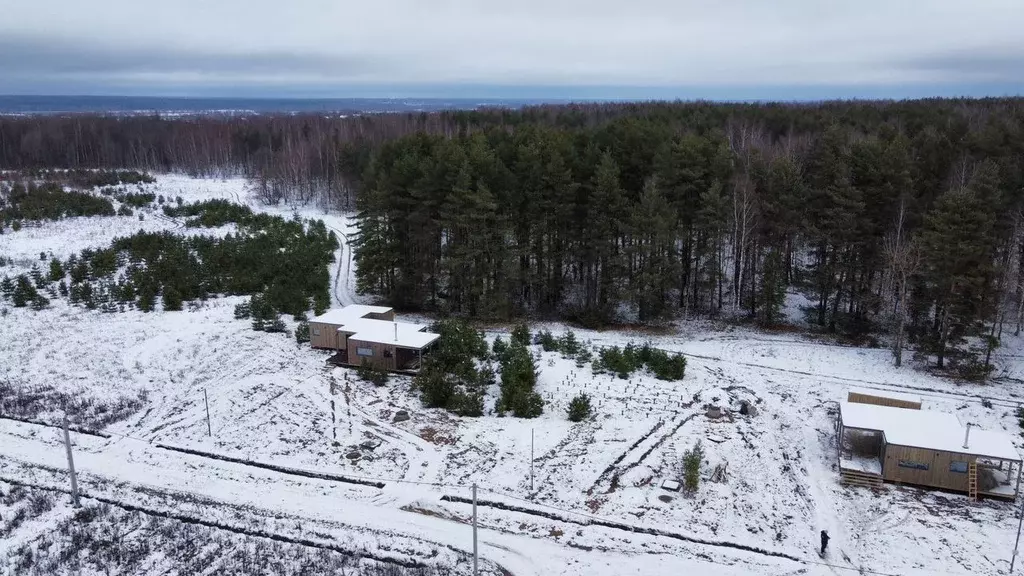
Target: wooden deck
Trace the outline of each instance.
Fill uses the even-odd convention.
[[[864,472],[865,471],[840,468],[840,484],[851,486],[865,487],[877,490],[882,488],[883,484],[883,479],[881,475]]]
[[[354,368],[359,368],[360,366],[349,362],[347,350],[339,350],[325,361],[332,366]],[[418,374],[419,370],[419,361],[413,363],[414,365],[400,369],[388,370],[390,373],[414,376]]]

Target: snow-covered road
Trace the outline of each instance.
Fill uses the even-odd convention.
[[[105,439],[74,433],[75,463],[83,493],[132,503],[139,489],[200,497],[219,502],[380,534],[382,539],[393,534],[472,554],[472,532],[467,524],[436,515],[429,515],[371,503],[377,489],[328,481],[287,476],[275,472],[161,450],[148,443],[129,438]],[[552,541],[483,528],[479,530],[480,558],[494,563],[515,576],[545,576],[555,574],[655,574],[676,573],[737,575],[779,573],[796,570],[800,564],[787,560],[761,557],[740,551],[726,556],[719,549],[714,552],[715,561],[704,550],[695,550],[696,554],[624,554],[620,551],[581,550]],[[0,419],[3,452],[0,456],[0,478],[31,484],[55,486],[67,467],[59,430]],[[415,491],[415,500],[427,509],[435,507],[441,493],[424,487]],[[638,535],[637,541],[654,539]],[[203,514],[198,508],[190,513]]]

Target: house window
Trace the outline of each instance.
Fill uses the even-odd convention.
[[[950,472],[961,473],[968,473],[968,462],[964,461],[951,461],[949,468]]]
[[[312,330],[312,332],[314,336],[318,336],[320,335],[320,331],[319,327],[314,327]]]
[[[373,357],[374,353],[372,348],[367,348],[359,347],[355,350],[358,356],[367,357]]]
[[[907,460],[901,459],[897,461],[899,467],[915,469],[920,470],[929,470],[929,465],[925,463],[918,462]]]

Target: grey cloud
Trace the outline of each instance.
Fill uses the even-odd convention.
[[[223,75],[322,76],[341,79],[350,76],[356,76],[386,67],[385,59],[379,56],[335,55],[281,51],[260,51],[241,53],[181,49],[170,47],[134,46],[110,46],[90,41],[43,37],[6,37],[0,37],[0,75],[29,76],[38,78],[87,75],[92,76],[161,75],[181,73],[205,75]]]
[[[1014,47],[1004,49],[962,50],[937,53],[909,59],[900,62],[905,69],[932,74],[942,79],[960,79],[1017,82],[1024,80],[1024,50]]]

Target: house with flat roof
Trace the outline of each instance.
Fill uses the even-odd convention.
[[[423,355],[439,338],[438,334],[426,332],[426,325],[396,321],[394,310],[389,307],[361,305],[351,305],[343,308],[331,310],[309,321],[311,347],[336,351],[329,361],[338,365],[356,366],[367,365],[390,371],[415,372],[421,366]]]
[[[883,482],[906,484],[963,492],[973,497],[984,496],[1015,499],[1019,489],[1022,460],[1009,434],[962,426],[956,415],[941,412],[845,401],[839,403],[839,416],[837,422],[837,449],[841,481],[846,484],[880,487]]]

